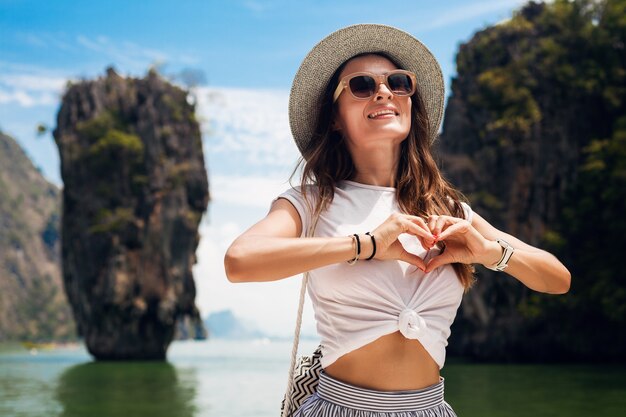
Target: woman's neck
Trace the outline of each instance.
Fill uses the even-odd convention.
[[[400,148],[399,146],[394,149],[390,150],[379,149],[366,152],[351,152],[353,161],[355,168],[355,173],[350,179],[358,183],[388,187],[395,187],[395,182],[399,157]]]

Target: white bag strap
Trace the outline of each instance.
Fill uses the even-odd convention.
[[[285,402],[281,417],[287,417],[289,414],[292,406],[290,396],[293,385],[293,380],[296,364],[297,355],[299,344],[304,303],[306,290],[309,277],[309,271],[306,271],[303,275],[300,292],[299,303],[297,314],[291,358],[291,362],[288,377],[288,381],[285,398]],[[315,218],[313,223],[307,232],[305,236],[309,237],[313,236],[319,217],[319,213]]]

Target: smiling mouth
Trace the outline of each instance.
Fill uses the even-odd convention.
[[[380,110],[370,114],[367,116],[369,119],[373,119],[385,116],[396,116],[399,114],[393,110],[389,109],[384,109],[386,110]]]

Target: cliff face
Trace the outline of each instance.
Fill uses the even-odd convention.
[[[62,289],[60,258],[59,220],[60,193],[56,186],[47,182],[35,168],[14,139],[0,132],[0,340],[22,340],[37,341],[66,339],[74,336],[74,327],[70,309]]]
[[[166,82],[152,71],[143,79],[126,79],[109,69],[105,77],[70,86],[63,98],[54,135],[60,153],[63,179],[62,253],[65,288],[76,319],[79,332],[93,356],[100,359],[163,358],[174,335],[176,320],[188,316],[200,321],[195,302],[195,287],[191,271],[199,238],[197,228],[208,203],[208,185],[199,127],[194,115],[194,107],[188,103],[186,92]]]
[[[461,45],[457,58],[458,76],[453,80],[439,150],[446,176],[467,195],[474,209],[495,226],[531,244],[555,252],[573,274],[572,290],[565,297],[534,293],[512,278],[483,269],[479,270],[479,283],[465,298],[450,341],[450,353],[498,360],[588,358],[616,358],[626,350],[626,337],[614,336],[615,330],[625,324],[615,313],[626,300],[626,283],[617,258],[613,270],[597,263],[625,250],[623,211],[617,202],[626,199],[625,152],[626,102],[626,25],[626,1],[557,1],[550,5],[529,3],[509,21],[477,33],[468,43]],[[610,237],[612,252],[608,255],[603,244]],[[606,339],[606,344],[586,341]]]

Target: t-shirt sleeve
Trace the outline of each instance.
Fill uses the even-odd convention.
[[[287,190],[274,199],[274,202],[280,198],[283,198],[289,201],[296,209],[300,217],[302,224],[302,230],[301,237],[305,237],[310,226],[311,222],[311,199],[309,193],[305,199],[300,187],[295,187]]]
[[[461,202],[461,205],[463,209],[465,219],[471,223],[473,218],[473,211],[470,206],[466,203],[465,202]]]

